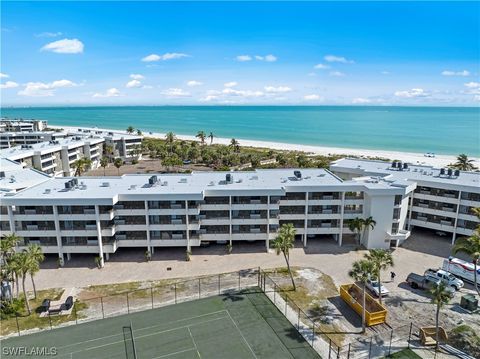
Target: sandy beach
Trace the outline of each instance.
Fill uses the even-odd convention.
[[[338,155],[366,157],[378,157],[387,158],[393,160],[400,160],[407,163],[426,165],[436,167],[444,167],[456,161],[456,156],[450,155],[440,155],[436,154],[435,157],[427,157],[421,153],[416,153],[396,151],[365,149],[356,149],[333,147],[316,146],[275,142],[251,140],[236,138],[240,145],[249,147],[266,148],[279,150],[300,151],[318,155],[338,154]],[[146,132],[142,135],[146,137],[159,138],[164,139],[166,134],[154,132]],[[181,135],[175,134],[178,140],[198,141],[197,137],[189,135]],[[53,128],[62,128],[67,131],[76,131],[80,128],[93,129],[88,127],[58,126],[49,126]],[[232,139],[226,138],[215,137],[213,143],[228,145]],[[93,128],[98,131],[105,131],[123,134],[125,131],[99,128]],[[474,161],[475,166],[480,167],[480,158],[471,157]]]

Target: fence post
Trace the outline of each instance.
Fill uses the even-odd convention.
[[[391,349],[393,334],[393,330],[392,328],[391,333],[389,347],[388,351],[388,355],[392,354],[391,353]]]
[[[53,328],[52,327],[52,323],[51,319],[50,312],[48,312],[49,322],[51,331]]]
[[[20,331],[18,319],[18,315],[19,314],[15,313],[16,314],[15,319],[16,317],[16,322],[18,334],[20,337]]]
[[[175,300],[175,304],[177,304],[177,285],[175,281],[174,286]]]
[[[73,306],[74,310],[75,320],[76,324],[78,324],[78,320],[76,306],[76,304],[75,301]]]
[[[335,358],[340,359],[340,357],[341,347],[337,345],[337,357]]]
[[[100,297],[101,302],[102,314],[102,318],[105,319],[104,309],[103,298],[104,297]]]
[[[260,287],[260,282],[261,278],[260,271],[260,267],[258,267],[257,278],[257,286]]]
[[[288,295],[285,295],[285,317],[287,317],[287,309],[288,299]]]
[[[129,305],[129,292],[126,293],[127,305],[127,313],[130,314]]]
[[[221,292],[221,276],[222,275],[218,274],[218,292],[219,296]]]
[[[314,347],[315,331],[315,324],[312,319],[312,345],[311,343],[312,348]]]
[[[201,298],[201,280],[202,279],[198,278],[198,286],[199,298]]]
[[[330,359],[331,355],[331,338],[329,338],[329,350],[328,359]]]
[[[276,304],[276,283],[274,283],[274,304]]]
[[[300,330],[300,307],[298,307],[298,311],[297,324],[297,330]]]
[[[371,337],[369,347],[369,351],[368,358],[371,358],[371,352],[373,337]]]
[[[410,326],[409,335],[407,343],[407,348],[410,348],[410,343],[412,330],[413,322],[411,322]]]
[[[349,359],[350,358],[351,344],[352,343],[349,343],[348,348],[347,359]]]
[[[151,295],[151,299],[152,309],[154,308],[154,304],[153,293],[153,286],[150,287]]]
[[[240,291],[241,287],[241,274],[239,270],[238,275],[238,288]]]

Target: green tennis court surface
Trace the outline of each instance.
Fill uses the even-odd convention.
[[[14,348],[55,347],[58,354],[54,358],[90,359],[105,358],[134,358],[134,350],[138,359],[153,358],[185,359],[196,358],[237,358],[241,359],[258,358],[320,358],[290,323],[258,288],[252,288],[242,292],[191,301],[165,307],[76,325],[9,339],[2,341],[2,358],[14,357],[18,358],[23,356],[6,355],[5,347],[10,350]],[[132,328],[133,340],[130,335],[129,326]]]

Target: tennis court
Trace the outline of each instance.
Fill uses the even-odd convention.
[[[5,340],[1,342],[3,348],[25,347],[29,348],[42,347],[56,347],[56,358],[90,359],[97,358],[167,358],[171,359],[210,358],[320,358],[317,354],[291,324],[258,288],[252,288],[243,291],[211,297],[141,312],[104,319]],[[3,358],[14,357],[5,355],[6,351],[2,349]]]

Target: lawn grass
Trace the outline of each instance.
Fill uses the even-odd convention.
[[[41,290],[37,291],[37,298],[29,300],[31,311],[30,316],[25,308],[18,312],[18,317],[13,316],[7,319],[3,319],[1,322],[0,335],[3,336],[18,332],[19,327],[21,331],[39,328],[47,328],[51,326],[57,326],[66,322],[75,321],[75,313],[73,312],[69,315],[56,315],[49,317],[40,317],[38,311],[38,310],[44,299],[59,300],[65,290],[56,288],[56,289]],[[87,304],[84,303],[77,300],[75,303],[75,307],[78,312],[87,308]],[[77,319],[82,318],[82,314],[78,314]]]
[[[397,352],[386,357],[384,358],[408,359],[421,359],[421,357],[414,353],[412,350],[408,349],[404,349],[404,350]]]

